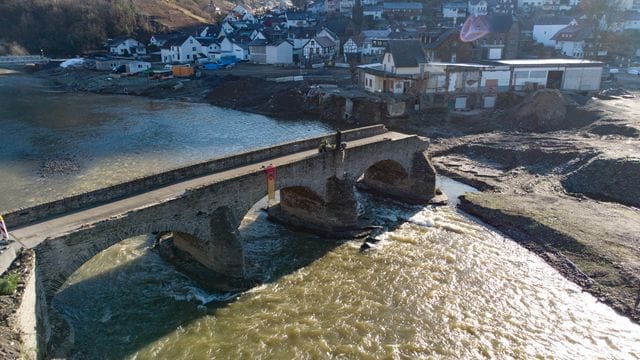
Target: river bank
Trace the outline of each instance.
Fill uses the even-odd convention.
[[[432,160],[440,173],[483,190],[480,194],[465,194],[461,199],[460,209],[495,227],[539,255],[566,277],[635,322],[640,324],[640,234],[640,188],[636,180],[640,174],[640,103],[637,98],[606,100],[592,98],[581,104],[566,105],[567,114],[559,117],[563,128],[542,132],[513,132],[488,122],[483,126],[495,126],[491,131],[436,140],[432,147]]]

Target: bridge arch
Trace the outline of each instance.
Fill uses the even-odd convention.
[[[162,233],[171,232],[179,234],[190,239],[197,239],[200,243],[204,242],[202,233],[179,222],[125,224],[121,221],[110,221],[97,224],[90,228],[82,228],[59,237],[45,241],[35,248],[37,277],[40,288],[48,304],[72,274],[93,257],[112,246],[126,239],[152,233]]]

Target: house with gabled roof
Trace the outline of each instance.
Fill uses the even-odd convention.
[[[578,25],[577,21],[572,17],[562,16],[550,16],[546,17],[542,17],[534,21],[532,34],[533,40],[544,45],[546,47],[555,47],[556,43],[552,38],[557,32],[570,25]]]
[[[286,24],[287,28],[296,27],[305,27],[309,25],[307,14],[306,12],[296,11],[287,11],[285,14]]]
[[[427,39],[427,43],[425,46],[426,54],[429,61],[443,61],[455,63],[456,62],[471,62],[473,46],[471,43],[461,41],[459,31],[455,29],[445,29],[438,34],[437,36]]]
[[[337,53],[337,49],[335,41],[330,38],[326,36],[316,36],[305,44],[302,49],[302,54],[308,62],[315,63],[327,60],[334,60]]]
[[[387,92],[395,94],[400,94],[408,92],[424,72],[424,67],[427,62],[427,56],[420,40],[411,39],[413,40],[389,40],[381,63],[359,66],[363,73],[361,77],[364,81],[364,89],[371,92]]]
[[[249,50],[249,61],[253,63],[260,64],[267,64],[266,55],[266,47],[269,40],[263,39],[255,39],[248,44]]]
[[[266,46],[266,64],[293,64],[293,45],[290,41],[283,39],[279,39],[269,42]]]
[[[136,40],[130,37],[118,37],[108,41],[109,52],[113,55],[125,56],[142,55],[146,54],[146,49],[143,44]]]
[[[205,38],[196,38],[201,45],[201,49],[200,53],[206,56],[210,60],[214,60],[219,58],[221,53],[220,43],[217,39]]]
[[[594,34],[594,27],[588,24],[571,24],[558,31],[551,39],[557,42],[555,48],[563,55],[576,58],[584,58],[585,50],[585,42]]]
[[[171,39],[165,43],[161,49],[161,62],[170,64],[175,62],[182,63],[188,63],[198,60],[202,48],[202,44],[192,36],[182,36]]]

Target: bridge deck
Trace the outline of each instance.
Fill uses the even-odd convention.
[[[42,242],[48,237],[54,237],[79,228],[84,225],[93,223],[123,214],[133,209],[142,208],[149,205],[165,201],[179,196],[189,189],[206,185],[260,171],[265,164],[272,164],[278,166],[305,159],[317,154],[317,148],[276,158],[188,180],[105,204],[70,213],[57,217],[11,230],[11,235],[18,241],[11,244],[11,248],[0,255],[0,274],[6,270],[15,257],[15,253],[22,247],[33,248]],[[394,132],[387,132],[383,134],[347,142],[348,148],[352,148],[377,142],[387,139],[397,140],[413,136]]]

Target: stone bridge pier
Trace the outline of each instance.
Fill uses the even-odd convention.
[[[435,170],[419,145],[412,153],[395,156],[385,155],[389,158],[377,160],[377,155],[363,155],[363,159],[368,156],[369,161],[364,161],[359,167],[356,154],[339,151],[330,151],[320,155],[321,167],[329,176],[314,175],[307,177],[313,180],[296,186],[287,187],[280,184],[280,204],[268,210],[271,216],[296,227],[305,228],[323,233],[337,233],[358,227],[357,203],[355,195],[355,187],[380,195],[412,204],[425,204],[433,199],[435,191]]]

